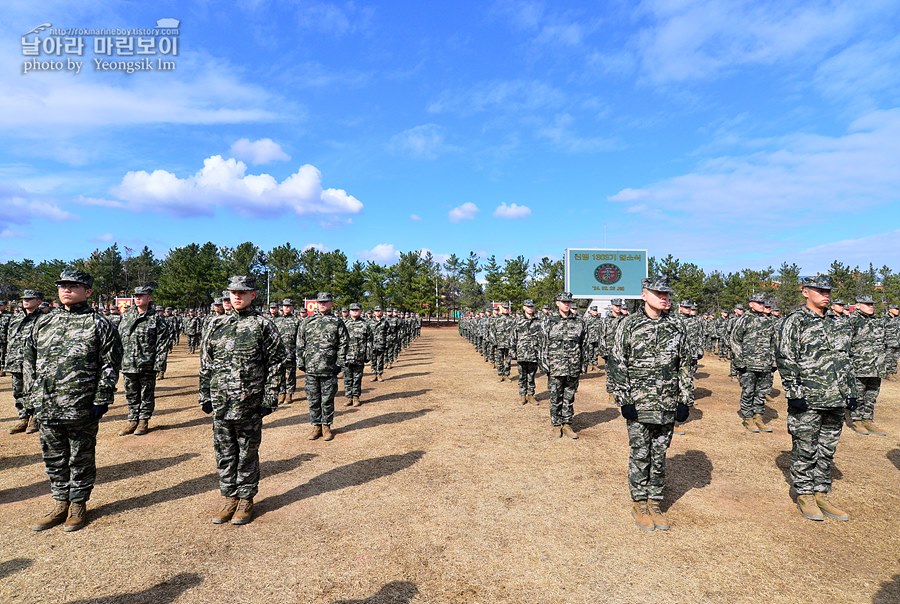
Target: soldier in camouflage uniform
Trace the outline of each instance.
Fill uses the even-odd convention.
[[[372,330],[368,322],[361,318],[361,306],[357,303],[350,303],[349,308],[349,317],[345,324],[348,334],[348,349],[346,357],[346,363],[343,367],[345,395],[348,399],[346,406],[361,406],[360,398],[362,387],[362,380],[365,364],[367,360],[367,351],[372,343]]]
[[[613,370],[613,365],[615,361],[611,354],[614,344],[616,331],[621,322],[627,316],[623,311],[623,300],[619,298],[615,298],[610,301],[610,308],[609,313],[603,320],[603,337],[600,343],[600,354],[603,359],[607,374],[606,383],[606,388],[610,402],[614,402],[614,386],[609,377]]]
[[[693,404],[693,390],[691,375],[693,349],[683,322],[669,313],[671,288],[667,277],[653,277],[642,280],[643,310],[625,318],[617,329],[612,354],[613,361],[610,377],[615,389],[615,399],[626,422],[630,448],[628,476],[632,501],[632,515],[637,526],[643,530],[669,530],[669,523],[660,508],[665,486],[665,457],[672,438],[674,423],[685,421]]]
[[[213,300],[211,307],[211,312],[206,316],[201,324],[200,333],[200,347],[202,350],[203,343],[205,340],[211,325],[213,323],[225,314],[223,300],[220,296]]]
[[[23,354],[25,342],[36,320],[44,314],[39,311],[39,307],[43,299],[43,295],[40,291],[25,289],[22,295],[23,312],[12,316],[7,329],[7,346],[5,362],[3,369],[10,374],[12,383],[13,395],[19,421],[9,430],[9,434],[15,434],[25,432],[30,434],[38,431],[34,416],[26,402],[25,396],[23,374]]]
[[[832,282],[829,276],[803,277],[801,284],[806,304],[785,318],[776,352],[776,361],[788,402],[788,429],[792,437],[791,478],[796,493],[798,507],[805,518],[818,521],[824,520],[823,514],[839,520],[849,520],[849,515],[829,501],[827,496],[832,487],[831,475],[835,451],[842,429],[844,408],[855,409],[858,403],[856,384],[852,374],[848,352],[835,328],[835,322],[824,313],[829,305]]]
[[[534,398],[535,388],[535,379],[539,362],[544,335],[540,319],[536,316],[534,302],[530,299],[523,302],[524,317],[515,319],[510,352],[512,357],[517,360],[518,370],[518,390],[522,404],[532,403],[538,406],[538,401]]]
[[[571,426],[574,413],[574,401],[584,357],[586,353],[586,329],[584,323],[571,313],[573,298],[571,292],[562,292],[556,296],[557,315],[549,321],[543,343],[543,352],[548,376],[550,397],[550,415],[552,427],[551,435],[556,439],[564,435],[572,439],[579,438]]]
[[[259,449],[261,443],[263,418],[277,408],[285,351],[277,328],[271,319],[254,312],[252,304],[257,295],[255,277],[251,275],[231,276],[229,286],[232,310],[210,324],[208,333],[200,348],[199,404],[204,413],[213,415],[213,439],[221,494],[225,499],[222,509],[211,518],[212,523],[242,525],[252,521],[254,501],[260,478]]]
[[[898,369],[898,360],[900,360],[900,307],[895,304],[890,304],[885,319],[885,338],[888,349],[886,354],[885,373],[885,379],[893,380],[893,375],[897,373]]]
[[[388,332],[390,328],[389,323],[383,315],[383,310],[381,306],[374,307],[374,317],[371,319],[370,326],[372,334],[372,354],[371,365],[374,376],[371,380],[374,382],[382,379],[387,344]]]
[[[400,333],[400,322],[395,309],[389,309],[387,315],[386,319],[388,323],[386,357],[385,362],[388,369],[392,369],[394,361],[396,360],[398,353]]]
[[[857,408],[850,412],[849,426],[857,433],[862,435],[871,434],[883,436],[887,433],[874,423],[874,410],[884,372],[887,349],[883,319],[875,315],[874,302],[871,296],[857,296],[855,309],[848,321],[850,328],[850,353],[851,369],[856,381],[859,403]]]
[[[278,398],[279,403],[291,404],[296,391],[297,375],[296,346],[297,335],[302,319],[294,314],[295,303],[291,298],[284,298],[281,304],[281,313],[273,319],[275,324],[279,331],[286,355],[283,365],[283,378]]]
[[[190,354],[194,354],[197,350],[200,342],[201,326],[201,319],[198,313],[194,312],[190,312],[184,321],[184,332],[187,339],[188,349]]]
[[[592,305],[585,319],[585,323],[587,330],[587,356],[584,370],[585,374],[591,366],[599,369],[598,356],[600,353],[604,322],[599,313],[599,307],[596,305]]]
[[[59,298],[64,307],[37,318],[23,346],[23,370],[26,406],[33,413],[40,431],[42,454],[51,486],[54,507],[31,527],[35,531],[45,530],[64,522],[66,532],[82,529],[86,522],[86,503],[90,497],[96,478],[95,446],[100,419],[113,401],[122,357],[122,346],[118,333],[104,316],[92,310],[87,301],[92,294],[93,278],[86,272],[66,269],[62,271],[57,282]]]
[[[5,365],[5,361],[8,335],[7,337],[8,326],[11,320],[12,316],[8,311],[7,306],[7,301],[3,300],[0,300],[0,377],[6,376]]]
[[[134,289],[134,304],[126,314],[119,327],[119,333],[124,351],[121,370],[124,376],[125,395],[128,407],[127,426],[119,432],[119,436],[147,434],[149,428],[149,422],[155,409],[155,390],[157,374],[165,366],[168,350],[170,324],[158,314],[152,300],[152,288],[148,286],[141,286]]]
[[[491,323],[493,341],[496,343],[495,362],[497,368],[498,378],[500,382],[504,382],[509,379],[511,364],[510,355],[510,351],[512,340],[512,334],[514,327],[514,319],[509,315],[509,303],[503,303],[500,308],[500,312],[496,319]]]
[[[311,441],[321,437],[328,442],[333,439],[332,425],[334,414],[334,399],[337,389],[337,375],[346,364],[349,342],[349,336],[346,327],[342,321],[332,313],[333,297],[329,292],[319,292],[317,298],[318,312],[306,318],[299,329],[297,344],[297,356],[298,368],[306,373],[305,386],[309,405],[310,421],[313,427],[308,437]]]
[[[741,387],[740,408],[739,414],[744,428],[751,433],[772,432],[771,428],[764,422],[765,398],[770,388],[770,378],[775,368],[775,345],[774,322],[764,314],[765,297],[761,294],[752,294],[749,298],[750,312],[745,313],[736,320],[731,334],[730,347],[733,352],[732,362],[738,375]]]

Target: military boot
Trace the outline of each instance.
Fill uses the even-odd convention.
[[[353,405],[354,407],[358,407],[361,406],[361,401],[359,397],[354,397],[353,401]]]
[[[529,395],[531,401],[535,406],[539,406],[539,401],[535,398],[533,394],[531,395]]]
[[[867,430],[871,434],[881,436],[885,436],[888,434],[871,420],[862,420],[862,424]]]
[[[528,395],[522,395],[520,401],[522,405],[525,405],[529,403],[529,399]]]
[[[743,427],[748,431],[752,433],[759,433],[760,429],[753,420],[752,418],[743,418],[742,423]]]
[[[348,398],[345,404],[347,407],[353,406],[353,397],[348,397]]]
[[[293,403],[293,399],[294,393],[292,392],[288,392],[287,394],[286,392],[285,404],[291,404]]]
[[[821,510],[816,503],[816,497],[813,495],[798,495],[797,500],[797,504],[804,518],[816,521],[823,521],[824,517]]]
[[[861,420],[854,420],[850,419],[848,422],[848,426],[856,433],[862,435],[869,435],[870,433],[864,425]]]
[[[641,530],[652,531],[656,528],[652,518],[649,514],[648,505],[646,500],[642,500],[640,501],[634,501],[632,507],[632,516],[636,524]]]
[[[279,404],[283,404],[285,400],[286,396],[286,393],[282,392],[278,394],[277,400]]]
[[[225,502],[221,510],[210,519],[213,524],[223,524],[231,520],[237,508],[239,500],[237,497],[225,497]]]
[[[648,511],[656,530],[661,530],[665,531],[669,530],[670,526],[666,517],[660,509],[660,501],[652,499],[648,499],[647,506]]]
[[[551,434],[551,438],[560,438],[562,435],[562,430],[561,426],[557,425],[552,425]]]
[[[498,381],[501,382],[501,383],[506,381],[506,377],[502,375],[498,376]]]
[[[253,517],[253,510],[254,506],[252,497],[247,499],[240,499],[237,504],[237,506],[231,521],[231,525],[243,525],[249,523]]]
[[[149,419],[143,419],[138,421],[138,425],[134,431],[134,435],[138,436],[146,434],[149,430]]]
[[[815,495],[815,502],[823,514],[833,519],[841,521],[849,521],[849,514],[836,506],[828,500],[826,493],[816,492]]]
[[[686,431],[683,426],[683,424],[675,424],[673,428],[673,434],[681,436],[686,435]]]
[[[563,424],[561,427],[561,434],[573,440],[578,439],[578,434],[572,429],[570,424]]]
[[[54,500],[53,508],[39,520],[30,527],[34,531],[42,531],[53,527],[64,522],[67,517],[70,503],[67,501]]]
[[[379,376],[377,374],[369,381],[374,382],[380,381],[379,380]]]
[[[35,417],[33,415],[28,418],[28,425],[25,431],[26,434],[32,434],[38,432],[39,430]]]
[[[322,436],[324,441],[330,441],[334,439],[334,434],[331,429],[330,425],[322,425]]]
[[[119,431],[117,435],[122,436],[133,434],[136,430],[138,426],[139,421],[129,421],[126,427]]]
[[[73,532],[79,530],[85,526],[86,522],[86,504],[83,502],[71,502],[69,506],[69,512],[64,524],[64,532]]]
[[[22,418],[11,428],[8,431],[9,434],[16,434],[25,432],[28,426],[29,420],[26,416],[26,418]]]
[[[770,433],[774,430],[765,423],[761,414],[754,414],[752,418],[753,421],[760,431]]]
[[[164,380],[165,378],[165,371],[160,371],[159,373],[158,371],[157,378],[159,380]]]
[[[321,437],[323,433],[322,426],[320,425],[314,425],[309,434],[308,440],[315,440]]]

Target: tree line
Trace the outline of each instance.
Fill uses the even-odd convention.
[[[208,242],[174,248],[161,260],[146,246],[140,251],[114,244],[103,250],[95,249],[88,258],[34,262],[28,259],[0,264],[0,298],[16,299],[23,289],[40,289],[49,295],[55,291],[55,281],[63,268],[74,267],[88,272],[95,278],[94,299],[108,304],[117,296],[128,296],[136,285],[152,285],[156,288],[154,297],[159,304],[181,308],[206,308],[224,289],[231,274],[251,274],[256,275],[260,301],[311,298],[319,291],[332,291],[339,306],[358,301],[368,307],[378,305],[434,315],[483,308],[492,301],[508,301],[517,306],[530,297],[538,304],[549,303],[564,286],[564,262],[546,256],[536,263],[520,256],[500,260],[493,255],[483,258],[471,251],[466,257],[453,254],[442,263],[429,252],[411,251],[401,253],[393,264],[351,261],[342,250],[324,251],[315,248],[297,249],[288,242],[266,251],[249,241],[232,248]],[[675,290],[676,305],[681,298],[695,301],[703,312],[731,308],[752,293],[764,292],[784,311],[803,304],[799,285],[802,268],[796,264],[783,263],[779,268],[747,269],[733,272],[707,271],[694,264],[670,256],[648,258],[649,273],[669,275]],[[873,294],[880,306],[900,300],[900,277],[888,267],[853,268],[835,260],[828,271],[835,284],[833,296],[851,303],[857,294]]]

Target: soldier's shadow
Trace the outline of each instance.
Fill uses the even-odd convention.
[[[368,401],[364,401],[364,403],[372,403],[385,400],[391,400],[409,398],[420,396],[430,392],[430,389],[419,389],[421,390],[404,391],[393,393],[387,393],[370,398]]]
[[[0,563],[0,580],[12,574],[23,570],[33,565],[34,560],[26,558],[16,558]]]
[[[764,410],[763,414],[763,419],[768,422],[779,418],[780,416],[778,411],[772,407],[767,405]]]
[[[431,375],[431,372],[415,372],[411,373],[406,373],[394,375],[388,375],[386,379],[390,381],[402,379],[407,378],[417,377],[421,377]]]
[[[368,598],[360,599],[352,599],[336,600],[331,604],[407,604],[418,594],[418,590],[414,583],[406,581],[394,581],[385,585],[377,592]]]
[[[896,574],[890,579],[882,582],[878,591],[873,598],[872,604],[895,604],[900,601],[900,574]]]
[[[689,450],[684,453],[673,456],[666,463],[667,484],[664,504],[667,509],[676,502],[690,490],[703,488],[710,485],[712,480],[713,465],[706,453],[698,450]]]
[[[41,454],[25,454],[27,455],[22,455],[0,458],[0,470],[11,469],[30,465],[41,462],[43,459]]]
[[[158,409],[154,410],[153,417],[155,418],[159,416],[176,413],[193,409],[199,410],[199,405],[190,405],[190,406],[174,408]],[[127,418],[127,411],[122,413],[118,413],[114,415],[107,414],[103,417],[102,422],[122,420]],[[157,399],[162,397],[156,397]]]
[[[575,430],[584,430],[606,422],[612,421],[619,417],[620,413],[618,408],[606,408],[600,410],[578,413],[573,418],[572,425]]]
[[[211,426],[212,421],[210,417],[205,415],[174,424],[162,424],[155,427],[151,426],[151,430],[160,431],[173,430],[193,427],[196,426],[210,424]]]
[[[432,411],[429,407],[419,410],[408,412],[393,412],[367,418],[347,425],[335,431],[342,433],[389,424],[399,423],[420,417]]]
[[[702,379],[709,378],[711,374],[704,372],[699,372],[699,371],[694,375],[695,379]]]
[[[900,471],[900,448],[896,448],[887,452],[886,456],[888,460],[892,462],[895,467]]]
[[[704,412],[699,408],[694,406],[690,408],[688,419],[684,423],[688,423],[701,420],[703,418]]]
[[[709,389],[701,387],[694,387],[694,400],[700,400],[712,396],[712,391]]]
[[[400,455],[390,455],[358,461],[332,469],[311,479],[306,483],[295,487],[279,495],[261,500],[256,506],[257,516],[263,515],[307,498],[325,493],[363,484],[403,470],[413,465],[424,456],[425,451],[417,450]]]
[[[124,602],[131,604],[170,604],[178,600],[183,593],[201,584],[204,579],[197,573],[180,573],[167,580],[139,592],[133,592],[102,597],[85,599],[70,602],[67,604],[118,604]]]

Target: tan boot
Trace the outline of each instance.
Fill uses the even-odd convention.
[[[345,404],[347,407],[353,406],[353,397],[348,397],[348,398]]]
[[[82,529],[86,524],[86,504],[82,502],[71,502],[69,506],[69,511],[67,519],[65,521],[63,530],[66,532],[72,532]]]
[[[8,430],[8,434],[16,434],[25,432],[28,426],[29,420],[27,417],[20,419],[13,427]]]
[[[291,404],[293,403],[293,399],[294,393],[292,392],[287,392],[285,400],[285,404]]]
[[[539,406],[540,403],[539,402],[534,396],[535,395],[529,395],[531,401],[535,406]]]
[[[25,431],[26,434],[32,434],[38,432],[39,430],[35,417],[33,415],[28,418],[28,425]]]
[[[551,438],[560,438],[562,435],[562,430],[561,426],[556,425],[552,425],[551,432]]]
[[[804,518],[816,521],[823,521],[824,517],[821,510],[816,503],[816,497],[813,495],[798,495],[797,502],[798,507],[802,513]]]
[[[225,497],[225,501],[221,510],[210,519],[213,524],[223,524],[228,522],[234,514],[237,508],[239,500],[237,497]]]
[[[502,376],[498,376],[498,382],[505,382],[506,380],[505,376],[500,375]]]
[[[149,420],[145,419],[138,421],[138,425],[134,431],[134,435],[138,436],[146,434],[149,430]]]
[[[361,402],[359,398],[360,397],[354,397],[353,401],[353,405],[354,407],[358,407],[361,406]]]
[[[849,514],[829,501],[826,493],[816,492],[815,495],[815,503],[824,515],[836,520],[843,521],[849,521]]]
[[[54,500],[54,504],[50,511],[34,524],[30,527],[32,531],[42,531],[58,525],[64,522],[67,517],[70,503],[67,501]]]
[[[648,499],[647,504],[647,509],[656,530],[661,530],[665,531],[669,530],[670,526],[666,517],[660,509],[660,503],[658,500]]]
[[[881,436],[885,436],[888,434],[871,420],[863,420],[861,423],[870,434]]]
[[[157,378],[159,380],[164,380],[165,378],[165,372],[163,371],[159,372],[158,371]]]
[[[127,426],[118,432],[118,435],[121,436],[129,435],[134,433],[138,426],[139,421],[130,421]]]
[[[683,436],[681,435],[686,435],[686,431],[683,426],[683,424],[675,424],[673,428],[673,434],[676,435]]]
[[[277,397],[277,400],[279,404],[283,404],[285,400],[286,396],[286,393],[279,393]]]
[[[761,414],[753,414],[755,415],[751,418],[760,431],[770,433],[774,430],[765,423]]]
[[[753,420],[752,418],[743,418],[742,423],[743,427],[748,431],[752,433],[759,433],[760,429]]]
[[[324,441],[330,441],[334,439],[334,434],[331,429],[330,425],[322,425],[322,435]]]
[[[374,382],[380,381],[379,380],[379,376],[377,374],[369,381]]]
[[[323,432],[321,425],[314,425],[309,434],[308,440],[315,440],[321,437]]]
[[[237,504],[237,507],[231,520],[231,525],[243,525],[249,523],[253,518],[253,498],[247,499],[240,499]]]
[[[866,428],[861,420],[855,420],[848,420],[848,426],[856,433],[860,435],[869,435],[869,432]]]
[[[632,507],[632,516],[636,524],[641,530],[652,531],[656,528],[653,519],[649,514],[647,500],[642,500],[640,501],[634,501]]]
[[[578,434],[572,429],[570,424],[563,424],[561,428],[561,434],[573,440],[578,439]]]

